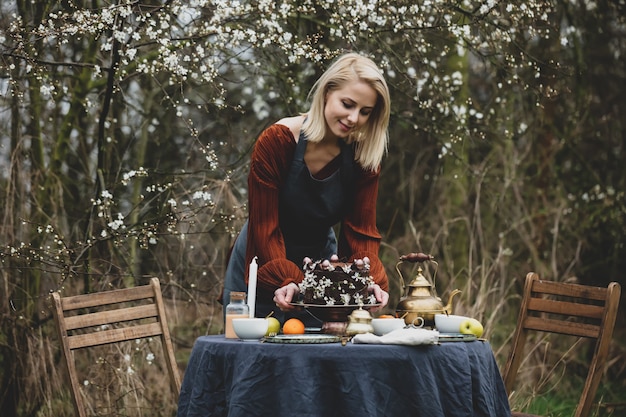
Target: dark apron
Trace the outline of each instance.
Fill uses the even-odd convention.
[[[287,259],[301,267],[303,258],[307,256],[314,260],[327,259],[337,252],[337,244],[333,226],[339,223],[349,209],[353,199],[354,175],[355,165],[353,148],[341,141],[341,168],[325,179],[315,179],[310,173],[304,161],[307,139],[301,134],[295,150],[293,160],[288,174],[279,196],[279,225],[285,242]],[[244,279],[246,268],[245,262],[248,222],[246,222],[235,242],[227,268],[224,285],[224,303],[228,304],[230,291],[248,291]],[[256,317],[263,317],[276,308],[272,300],[256,299]],[[280,310],[275,310],[274,314],[280,319],[285,318]]]
[[[279,223],[286,245],[287,258],[297,265],[302,265],[303,258],[307,256],[313,259],[327,259],[337,251],[335,235],[332,227],[341,221],[347,210],[352,199],[352,191],[351,187],[354,167],[354,159],[352,147],[348,146],[341,142],[341,167],[327,178],[323,179],[315,179],[310,173],[304,161],[307,140],[305,136],[301,134],[295,151],[294,156],[286,182],[281,190],[279,208]]]

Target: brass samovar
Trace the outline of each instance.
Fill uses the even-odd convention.
[[[399,269],[399,265],[404,262],[419,263],[430,262],[434,264],[438,267],[437,263],[431,255],[420,253],[411,253],[406,255],[402,255],[396,265],[396,270],[400,278],[404,294],[400,300],[396,308],[397,317],[403,317],[407,325],[417,323],[421,317],[425,326],[434,326],[434,314],[452,314],[452,303],[453,297],[462,292],[456,289],[451,292],[446,307],[437,295],[435,285],[430,283],[422,273],[423,269],[419,264],[416,276],[407,286]]]

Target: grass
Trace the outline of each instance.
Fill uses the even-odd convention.
[[[568,389],[560,389],[552,392],[544,393],[534,393],[527,397],[519,399],[511,405],[517,411],[521,411],[546,417],[569,417],[573,416],[578,402],[578,394],[582,391],[583,382],[580,380],[576,380],[575,384],[569,384]],[[623,384],[615,382],[609,382],[599,388],[594,404],[591,411],[590,417],[620,417],[626,415],[626,396]]]

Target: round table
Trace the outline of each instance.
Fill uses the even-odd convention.
[[[490,344],[486,341],[456,342],[416,346],[330,343],[326,344],[281,344],[243,341],[216,336],[202,336],[196,340],[184,377],[179,400],[178,417],[206,416],[251,417],[257,416],[280,417],[308,416],[323,417],[379,417],[400,416],[425,417],[501,417],[510,415],[508,399]]]

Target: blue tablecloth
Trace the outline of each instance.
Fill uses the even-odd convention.
[[[510,413],[507,396],[490,344],[484,341],[443,343],[439,345],[417,346],[351,344],[276,344],[226,339],[222,336],[203,336],[196,340],[184,377],[178,407],[178,417],[212,416],[247,417],[351,417],[393,417],[465,417],[472,416],[509,417]]]

